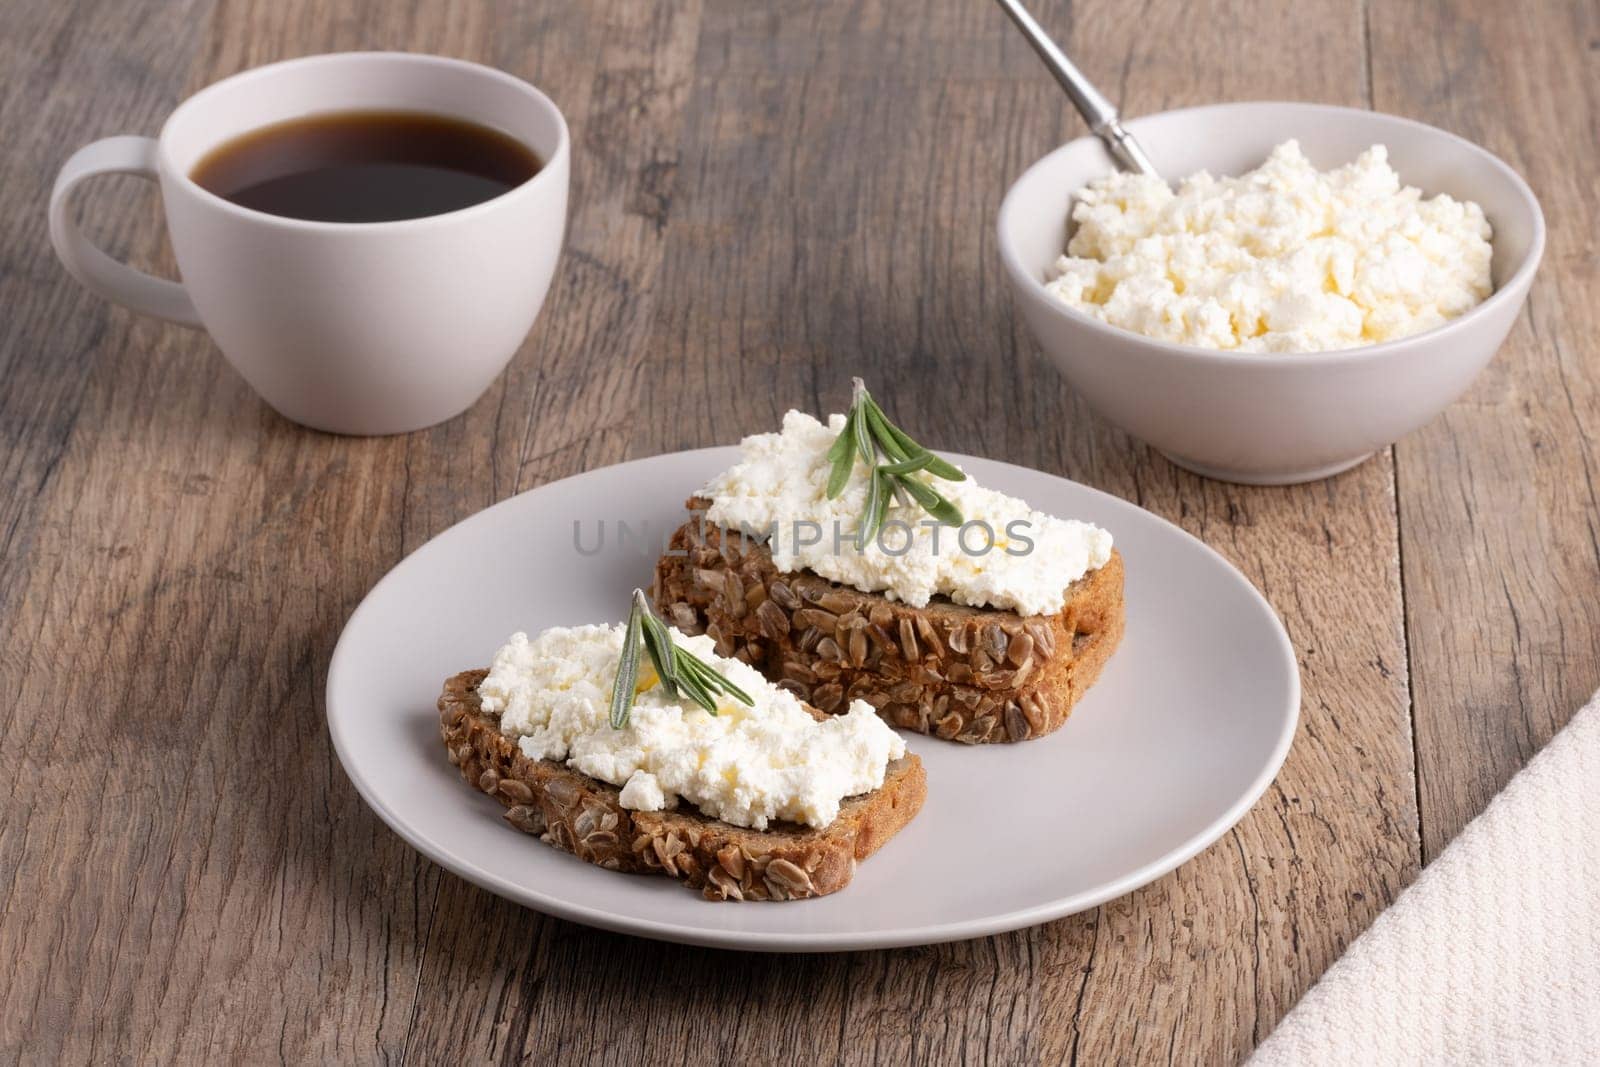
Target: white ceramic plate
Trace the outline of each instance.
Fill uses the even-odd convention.
[[[1197,853],[1233,825],[1264,792],[1288,751],[1299,709],[1299,678],[1292,646],[1271,607],[1231,565],[1190,535],[1127,502],[1048,474],[983,459],[953,456],[983,483],[1019,496],[1046,512],[1094,521],[1112,531],[1126,562],[1126,636],[1120,649],[1062,729],[1037,741],[970,747],[907,735],[926,767],[929,799],[913,822],[859,869],[846,891],[816,900],[768,904],[712,903],[667,878],[621,875],[583,863],[508,827],[496,802],[467,787],[447,761],[438,733],[435,699],[446,676],[485,664],[510,632],[620,619],[632,586],[647,586],[661,539],[682,521],[684,499],[737,455],[727,447],[666,455],[594,471],[516,496],[467,519],[424,545],[381,580],[352,615],[333,654],[326,693],[330,732],[346,771],[369,804],[395,831],[432,860],[492,892],[552,915],[607,929],[680,942],[751,950],[813,951],[902,946],[982,936],[1035,924],[1095,906],[1157,878]],[[582,522],[582,547],[591,553],[606,522],[606,550],[585,556],[575,546],[575,522]],[[619,548],[617,520],[628,520],[635,536]]]

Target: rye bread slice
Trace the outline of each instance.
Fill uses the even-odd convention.
[[[1021,741],[1058,730],[1116,648],[1124,632],[1123,563],[1120,553],[1069,587],[1063,610],[1051,616],[1020,616],[1013,612],[967,607],[939,597],[919,609],[807,573],[778,572],[766,545],[703,520],[710,501],[695,496],[687,504],[696,515],[673,535],[667,552],[657,563],[653,593],[658,610],[680,631],[711,635],[720,655],[739,658],[823,712],[842,713],[855,698],[869,702],[891,725],[966,743]]]
[[[889,764],[882,788],[844,801],[839,816],[823,830],[782,822],[760,832],[709,818],[686,806],[675,811],[639,812],[621,807],[618,789],[553,761],[529,759],[499,728],[498,718],[482,710],[477,690],[487,671],[468,670],[447,679],[438,702],[440,730],[449,758],[469,784],[506,805],[505,819],[514,827],[602,868],[633,873],[654,873],[674,876],[712,900],[793,900],[835,893],[850,883],[857,862],[873,854],[917,814],[926,796],[926,777],[920,760],[912,753]]]

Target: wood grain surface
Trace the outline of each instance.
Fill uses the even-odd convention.
[[[1039,16],[1128,114],[1230,99],[1307,99],[1409,114],[1486,144],[1529,178],[1551,222],[1549,253],[1524,315],[1487,373],[1439,419],[1346,475],[1305,487],[1258,490],[1199,480],[1094,417],[1036,356],[998,276],[992,219],[1007,182],[1081,125],[1003,17],[982,0],[756,5],[725,0],[399,4],[302,0],[9,0],[0,49],[0,693],[0,1058],[20,1062],[1077,1062],[1227,1063],[1242,1059],[1339,953],[1600,685],[1600,253],[1600,4],[1245,0],[1037,2]],[[341,773],[322,724],[326,662],[346,616],[379,576],[435,532],[505,496],[595,466],[767,429],[787,407],[838,409],[856,372],[942,446],[1038,467],[1111,491],[1182,525],[1239,565],[1285,618],[1304,675],[1302,726],[1280,778],[1236,829],[1168,877],[1091,912],[1006,936],[918,949],[791,958],[684,949],[592,931],[511,906],[421,859],[379,823]],[[297,429],[263,406],[202,336],[110,308],[66,279],[47,246],[43,205],[56,168],[77,145],[110,133],[152,132],[184,94],[250,65],[312,52],[396,47],[478,59],[530,78],[564,107],[575,144],[569,244],[542,318],[505,376],[461,419],[408,437],[347,440]],[[89,232],[138,265],[171,270],[153,191],[118,179],[83,199]]]

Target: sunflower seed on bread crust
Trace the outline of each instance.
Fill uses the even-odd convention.
[[[653,589],[658,610],[703,618],[720,643],[732,649],[753,649],[746,659],[774,681],[809,670],[816,680],[811,702],[830,713],[843,713],[854,699],[868,700],[893,725],[964,743],[1009,742],[1037,738],[1060,727],[1118,645],[1124,632],[1123,559],[1114,549],[1108,562],[1069,587],[1064,608],[1054,615],[1021,617],[1011,612],[960,606],[941,597],[919,609],[807,573],[781,574],[764,544],[703,521],[711,502],[699,497],[687,501],[693,517],[671,537],[670,551],[658,561]],[[743,588],[765,590],[761,611],[738,615],[724,609],[719,571],[736,572]]]
[[[881,789],[845,800],[837,818],[822,830],[783,822],[758,832],[702,816],[687,804],[674,811],[642,812],[621,807],[618,788],[570,769],[560,762],[530,760],[500,728],[497,718],[483,711],[476,691],[487,671],[470,669],[446,680],[438,702],[440,732],[448,757],[467,783],[505,805],[508,824],[553,846],[606,869],[632,873],[656,873],[674,877],[711,899],[751,901],[800,899],[837,892],[850,882],[857,862],[866,859],[916,816],[926,796],[926,779],[920,759],[911,754],[889,763]]]

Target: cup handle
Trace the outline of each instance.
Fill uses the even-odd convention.
[[[182,285],[147,274],[111,258],[85,238],[69,208],[72,193],[79,184],[89,178],[105,174],[130,174],[157,181],[157,142],[149,137],[124,135],[106,138],[89,144],[72,155],[59,172],[49,202],[49,231],[54,250],[69,273],[92,292],[129,308],[194,328],[202,325],[190,297]]]

